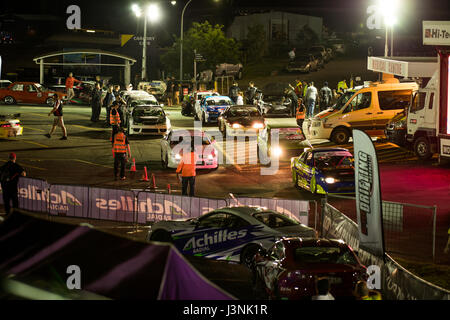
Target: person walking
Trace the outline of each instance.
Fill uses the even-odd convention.
[[[131,159],[131,153],[129,143],[127,138],[123,130],[123,128],[119,128],[117,133],[114,137],[112,150],[114,159],[114,174],[115,180],[117,180],[119,171],[119,164],[120,166],[120,180],[126,180],[125,173],[125,166],[127,159]],[[126,157],[128,153],[128,158]]]
[[[66,78],[66,82],[65,84],[67,96],[67,101],[70,102],[71,100],[75,95],[73,88],[75,82],[82,83],[84,83],[83,82],[74,78],[72,72],[70,72],[68,77]]]
[[[1,185],[3,197],[3,201],[6,214],[9,214],[11,211],[11,201],[12,203],[12,208],[18,208],[18,187],[17,187],[20,176],[26,176],[26,172],[20,165],[16,163],[16,153],[10,153],[8,161],[0,168],[0,173]]]
[[[191,145],[191,149],[189,153],[184,153],[176,171],[177,179],[179,179],[179,175],[181,172],[182,191],[182,195],[188,195],[187,190],[189,184],[189,196],[193,197],[195,192],[195,184],[196,170],[197,154],[196,156],[194,145]]]
[[[331,90],[328,86],[328,82],[324,82],[324,86],[320,89],[319,95],[320,103],[319,112],[327,109],[330,107],[333,96],[333,94]]]
[[[115,135],[119,132],[119,130],[121,127],[121,119],[122,119],[119,113],[119,101],[115,100],[111,105],[109,119],[110,117],[110,124],[112,128],[112,132],[110,140],[114,145],[114,139]]]
[[[311,298],[313,299],[311,300],[335,300],[335,299],[330,292],[330,283],[328,279],[326,278],[322,278],[317,281],[316,286],[317,294]]]
[[[367,282],[365,281],[358,281],[355,287],[354,294],[356,300],[382,300],[381,294],[377,291],[375,290],[369,290],[367,286]]]
[[[230,87],[229,92],[229,96],[236,105],[237,101],[237,100],[239,92],[241,91],[239,87],[238,86],[237,82],[233,82],[233,85]]]
[[[113,86],[109,86],[105,97],[103,101],[103,107],[105,108],[106,112],[105,127],[109,127],[110,125],[110,116],[111,106],[114,101],[115,101],[115,97],[113,92],[114,88]]]
[[[53,108],[49,113],[48,115],[49,117],[52,113],[54,115],[54,119],[52,127],[49,133],[45,134],[46,138],[51,138],[51,136],[55,130],[57,126],[62,127],[61,128],[63,135],[60,139],[61,140],[67,140],[67,130],[64,124],[63,115],[63,103],[61,99],[57,98],[55,101]]]
[[[96,83],[95,88],[92,92],[91,95],[91,109],[92,111],[90,120],[93,122],[98,122],[101,110],[101,101],[102,91],[99,83]]]
[[[311,82],[307,89],[305,97],[306,99],[307,112],[306,117],[310,118],[314,116],[314,110],[316,102],[318,96],[318,92],[316,87],[314,87],[314,82]]]
[[[255,102],[256,94],[258,89],[254,86],[254,82],[252,81],[251,80],[245,94],[246,102],[248,104],[254,104]]]

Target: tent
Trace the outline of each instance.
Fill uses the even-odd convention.
[[[51,222],[16,212],[0,223],[0,276],[43,290],[76,299],[87,297],[103,297],[111,299],[195,300],[228,300],[236,299],[206,279],[188,263],[173,245],[158,243],[148,243],[135,241],[101,232],[86,226],[80,226]],[[79,266],[81,290],[69,290],[67,286],[68,279],[72,275],[69,266]],[[89,294],[79,294],[84,291]]]

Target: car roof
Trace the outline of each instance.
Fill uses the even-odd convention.
[[[213,100],[219,99],[226,98],[230,100],[231,100],[231,98],[227,96],[220,95],[218,96],[207,96],[205,97],[206,99],[211,98],[215,99]]]

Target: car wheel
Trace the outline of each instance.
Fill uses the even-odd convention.
[[[331,139],[332,141],[337,144],[344,144],[348,143],[350,137],[350,133],[348,130],[348,129],[343,128],[339,128],[332,132]]]
[[[260,246],[253,244],[254,245],[249,245],[247,246],[241,251],[240,258],[241,263],[243,264],[251,270],[254,270],[255,262],[254,263],[254,258],[256,254],[260,249]]]
[[[172,237],[171,237],[170,233],[164,230],[158,230],[156,231],[150,235],[150,237],[149,241],[157,241],[161,242],[172,243],[173,241]]]
[[[312,194],[316,194],[317,192],[317,186],[315,177],[314,175],[311,179],[310,184],[310,191]]]
[[[424,160],[429,160],[432,156],[429,140],[425,137],[420,137],[415,141],[414,145],[414,149],[415,153],[419,159]]]
[[[53,106],[54,104],[54,99],[50,97],[51,98],[47,98],[46,101],[45,101],[48,106]]]
[[[4,103],[8,105],[11,105],[16,104],[16,100],[11,96],[6,96],[4,99]]]

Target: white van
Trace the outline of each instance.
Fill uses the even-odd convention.
[[[382,83],[376,82],[355,92],[354,94],[341,109],[324,116],[316,116],[309,121],[305,121],[302,129],[307,139],[327,139],[339,144],[343,144],[347,143],[352,133],[352,129],[358,129],[363,130],[371,136],[384,136],[384,130],[387,122],[397,114],[408,107],[413,92],[418,91],[418,86],[416,82],[401,83],[396,79],[390,79],[389,82]]]

